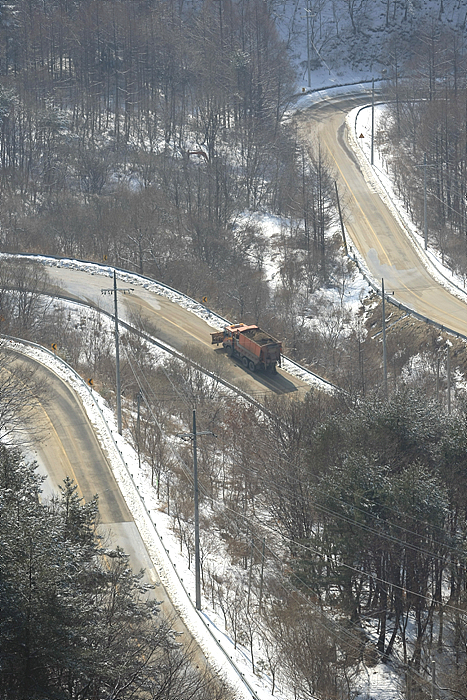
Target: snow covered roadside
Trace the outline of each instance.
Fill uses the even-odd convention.
[[[41,255],[25,254],[13,254],[0,252],[0,259],[12,258],[22,260],[28,260],[32,262],[39,262],[47,266],[80,271],[92,275],[99,275],[112,279],[115,270],[118,280],[134,286],[140,286],[145,290],[164,297],[202,319],[215,330],[220,330],[233,322],[222,317],[204,305],[184,294],[170,287],[146,277],[117,268],[84,261],[65,258],[55,258]],[[333,385],[291,360],[282,356],[282,367],[286,372],[310,385],[331,394],[336,390]],[[167,347],[169,351],[173,353],[173,348]]]
[[[188,588],[194,590],[192,572],[187,570],[182,558],[177,556],[178,547],[174,537],[170,530],[168,519],[164,514],[157,510],[158,504],[153,501],[146,484],[138,471],[136,456],[122,438],[118,435],[112,414],[105,405],[79,378],[75,378],[77,385],[76,391],[83,392],[83,403],[89,401],[98,415],[101,409],[106,417],[108,428],[101,426],[101,434],[98,427],[99,420],[96,416],[96,431],[105,447],[109,441],[108,453],[113,453],[112,464],[116,478],[134,515],[145,542],[150,541],[148,547],[152,559],[169,591],[172,597],[172,577],[176,604],[190,608],[188,625],[203,637],[206,633],[200,621],[203,617],[207,622],[216,620],[216,614],[209,612],[203,613],[201,618],[194,612],[193,607],[180,579],[189,583]],[[397,678],[385,667],[379,665],[372,669],[368,669],[368,679],[362,678],[360,698],[376,698],[387,700],[400,697],[395,688]],[[245,656],[234,649],[231,641],[219,628],[220,624],[216,623],[216,637],[220,639],[229,656],[233,656],[247,678],[252,677],[252,683],[260,700],[269,700],[271,695],[266,682],[254,677]],[[76,261],[57,261],[46,259],[59,266],[80,269],[91,267],[90,274],[100,274],[110,278],[113,274],[113,268]],[[130,284],[141,284],[146,287],[147,280],[137,281],[138,276],[118,270],[118,278]],[[216,658],[217,645],[213,643],[208,654],[217,667],[225,667],[225,657]],[[163,293],[174,301],[184,304],[183,296],[172,290],[165,288]],[[201,305],[191,300],[198,307],[202,314],[211,313]],[[148,510],[144,508],[138,496],[138,486]],[[238,693],[243,697],[252,697],[243,688]],[[169,296],[173,292],[183,299],[180,302]],[[153,518],[157,525],[157,533],[153,532]],[[180,577],[178,578],[172,565],[172,560]],[[114,438],[119,447],[115,449]],[[170,291],[167,295],[165,289]]]
[[[46,366],[69,385],[79,397],[102,445],[108,456],[115,478],[133,516],[158,575],[179,612],[213,666],[236,692],[238,698],[261,700],[289,700],[289,695],[277,685],[272,696],[270,679],[263,673],[253,674],[248,651],[239,645],[235,648],[232,640],[225,631],[222,620],[206,599],[201,600],[203,611],[199,614],[195,611],[193,601],[195,588],[193,571],[188,569],[186,560],[179,552],[179,543],[172,529],[170,516],[160,510],[160,504],[151,485],[149,470],[139,469],[137,454],[122,436],[118,434],[114,415],[103,399],[95,392],[62,360],[40,346],[10,342],[9,347],[32,357]],[[397,674],[383,663],[362,672],[359,699],[400,700],[401,696],[397,689]],[[249,691],[238,676],[244,677],[254,692]],[[231,659],[238,671],[230,664]]]
[[[47,367],[70,386],[79,398],[106,454],[118,485],[129,508],[155,568],[174,605],[212,665],[236,693],[238,698],[262,700],[272,700],[268,678],[254,676],[246,651],[239,648],[235,649],[232,641],[221,628],[222,624],[214,611],[207,608],[201,613],[196,612],[189,590],[194,591],[194,575],[187,567],[183,558],[177,554],[178,545],[171,529],[169,517],[161,511],[148,475],[143,469],[139,470],[137,454],[125,439],[119,435],[113,413],[99,394],[93,391],[79,375],[61,359],[41,346],[8,340],[7,347],[31,357]],[[276,692],[274,698],[285,698]]]
[[[423,235],[412,222],[402,203],[398,198],[394,190],[391,180],[386,171],[383,159],[376,147],[373,153],[373,165],[371,165],[371,104],[356,108],[349,113],[346,118],[348,141],[359,162],[364,177],[370,188],[377,192],[392,214],[406,233],[408,238],[422,263],[433,278],[453,295],[462,300],[467,302],[467,294],[462,281],[443,265],[436,250],[430,247],[425,250]],[[374,106],[375,132],[378,127],[378,121],[381,117],[385,109],[385,104],[379,104]],[[359,265],[366,270],[365,262],[358,254]],[[364,138],[360,138],[359,134],[363,134]]]
[[[296,102],[289,112],[290,117],[295,112],[309,109],[312,106],[324,102],[329,99],[337,96],[348,97],[367,94],[370,101],[371,99],[371,78],[361,82],[355,74],[349,73],[348,77],[349,82],[338,85],[329,85],[329,81],[324,81],[324,85],[315,89],[298,96]],[[379,85],[375,83],[376,88]]]
[[[144,276],[107,265],[67,258],[62,258],[31,254],[4,253],[0,252],[0,259],[14,258],[20,260],[28,260],[32,262],[38,262],[50,267],[54,267],[80,271],[92,275],[98,275],[108,278],[113,278],[114,270],[118,280],[133,285],[141,286],[146,290],[155,294],[162,296],[186,309],[205,321],[215,329],[220,330],[229,322],[202,304],[182,293],[168,286]]]

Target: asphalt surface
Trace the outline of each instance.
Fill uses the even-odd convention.
[[[133,571],[145,570],[145,580],[156,588],[148,594],[160,601],[163,614],[170,618],[172,626],[187,644],[191,643],[192,636],[174,607],[149,556],[136,524],[115,480],[106,454],[99,443],[80,400],[67,384],[50,369],[35,360],[10,350],[15,358],[14,362],[26,374],[29,370],[35,381],[46,387],[45,392],[33,400],[41,437],[26,452],[27,457],[37,460],[40,473],[48,477],[44,485],[43,497],[48,498],[58,491],[58,487],[67,476],[72,478],[78,486],[78,493],[87,502],[97,493],[99,497],[100,531],[105,537],[105,546],[110,549],[120,546],[128,556]],[[198,665],[205,666],[207,661],[199,649],[196,656]]]
[[[289,374],[281,369],[274,375],[246,370],[240,363],[226,356],[224,350],[211,344],[211,332],[218,329],[212,327],[201,318],[185,308],[160,295],[139,286],[118,281],[118,289],[133,289],[130,294],[119,293],[118,304],[118,317],[134,326],[135,320],[142,320],[148,333],[181,353],[196,359],[210,369],[217,368],[225,379],[235,386],[259,400],[263,397],[277,395],[289,395],[294,398],[302,398],[310,389],[310,384]],[[47,271],[54,286],[53,291],[99,307],[113,314],[113,295],[101,293],[101,289],[110,289],[114,283],[110,278],[99,275],[91,275],[85,271],[54,267],[48,267]]]
[[[98,493],[101,527],[109,539],[109,546],[121,546],[130,557],[130,563],[134,570],[145,569],[147,580],[156,586],[154,594],[162,603],[163,612],[172,619],[175,628],[188,640],[192,637],[172,604],[158,577],[130,511],[125,502],[112,473],[107,456],[100,445],[80,401],[69,387],[48,368],[29,358],[18,354],[16,361],[47,385],[47,394],[35,401],[38,418],[46,438],[35,445],[32,451],[47,479],[46,493],[55,492],[66,476],[70,476],[78,486],[78,492],[87,501]],[[463,305],[439,288],[420,265],[404,234],[398,227],[377,195],[370,192],[343,137],[345,114],[355,105],[355,100],[343,100],[338,103],[324,103],[305,115],[303,133],[318,132],[338,173],[340,185],[346,192],[347,229],[376,279],[383,277],[403,302],[412,305],[414,298],[418,300],[420,313],[437,313],[442,322],[454,327]],[[298,398],[309,391],[310,385],[280,370],[275,376],[249,372],[211,345],[210,333],[214,330],[202,319],[166,298],[134,285],[131,295],[119,295],[119,316],[130,324],[137,318],[143,321],[149,332],[179,352],[218,362],[226,379],[256,397],[285,394]],[[112,287],[111,278],[65,268],[47,267],[52,282],[60,292],[114,313],[113,296],[101,292]],[[199,652],[198,661],[203,664],[203,654]],[[118,282],[119,289],[131,286]],[[458,329],[467,332],[466,323]]]
[[[350,149],[346,136],[345,117],[354,107],[370,103],[370,95],[327,100],[301,113],[300,120],[301,131],[305,138],[315,145],[319,140],[328,162],[334,172],[344,210],[345,225],[354,245],[365,260],[369,271],[378,285],[384,279],[385,290],[393,294],[395,299],[425,317],[467,336],[467,305],[461,300],[452,295],[446,288],[432,277],[411,243],[406,232],[398,223],[377,193],[366,182],[354,153]]]
[[[346,141],[344,125],[346,113],[366,100],[361,97],[328,100],[302,114],[300,119],[302,134],[314,143],[319,139],[334,170],[344,207],[346,228],[354,244],[366,261],[369,270],[377,282],[384,278],[386,290],[394,293],[395,298],[425,316],[467,335],[466,305],[454,297],[428,273],[403,230],[376,193],[369,188]],[[18,362],[32,364],[48,385],[48,399],[37,403],[38,418],[47,426],[47,439],[35,447],[35,456],[48,476],[50,487],[54,488],[69,474],[79,486],[79,492],[86,500],[98,493],[102,524],[109,532],[113,544],[120,544],[129,554],[133,569],[145,568],[150,581],[159,585],[159,579],[147,553],[137,528],[114,479],[108,461],[76,396],[53,372],[29,359],[19,358]],[[213,329],[203,320],[162,296],[135,286],[132,294],[119,297],[119,315],[130,324],[135,316],[143,319],[157,337],[182,353],[204,354],[212,359],[216,355],[228,380],[256,397],[276,394],[287,394],[298,397],[309,391],[309,385],[281,371],[274,377],[249,372],[211,346],[210,334]],[[49,267],[48,272],[58,291],[113,312],[113,299],[111,295],[102,295],[101,290],[112,286],[111,279],[65,268]],[[163,609],[174,612],[162,586],[157,586],[156,597],[163,601]],[[180,631],[186,631],[179,617],[175,614]]]

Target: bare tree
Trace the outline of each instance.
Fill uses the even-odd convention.
[[[41,438],[45,433],[45,424],[40,417],[42,412],[38,411],[39,402],[46,402],[46,385],[36,377],[37,367],[34,362],[12,350],[12,345],[10,341],[0,340],[0,442],[10,440],[16,444],[29,444]]]

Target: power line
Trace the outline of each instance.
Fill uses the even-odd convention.
[[[411,594],[432,604],[434,599],[430,596],[426,596],[418,592],[409,590],[405,587],[377,576],[373,573],[367,572],[360,568],[339,562],[339,566],[343,567],[369,579],[399,590],[405,594]],[[276,530],[263,522],[260,526],[276,534],[279,533],[283,542],[291,544],[294,548],[298,548],[313,553],[318,557],[333,564],[328,555],[314,548],[309,544],[304,544],[296,541],[284,535],[284,533]],[[235,517],[250,523],[259,524],[256,518],[252,517],[228,507],[224,504],[224,510],[232,513]],[[178,462],[182,464],[185,475],[193,483],[189,468],[185,464],[180,458],[180,456],[174,454]],[[464,611],[451,605],[447,604],[443,608],[452,610],[456,612],[464,613]],[[214,499],[202,488],[204,497],[214,504]],[[395,538],[389,538],[406,547],[407,547],[407,542]],[[436,555],[425,550],[419,550],[431,556],[436,557]],[[335,512],[327,510],[335,517],[339,517]],[[148,407],[155,420],[156,420],[151,408],[147,405]],[[130,365],[132,364],[127,351],[127,355]],[[162,433],[162,427],[158,424],[158,425]],[[133,369],[134,376],[137,376]]]
[[[359,522],[349,517],[339,513],[313,500],[311,504],[315,509],[349,524],[362,530],[375,535],[380,539],[398,544],[403,548],[424,554],[441,561],[445,560],[444,556],[438,553],[435,553],[427,549],[408,542],[388,533],[384,533],[379,529],[372,528],[369,524]],[[351,508],[357,512],[361,513],[366,518],[370,517],[375,520],[380,520],[379,516],[361,508],[356,505],[338,498],[320,489],[316,490],[316,484],[313,488],[314,493],[318,492],[336,502],[336,505],[342,505]],[[407,534],[416,537],[420,537],[420,533],[415,532],[406,527],[393,522],[389,522],[390,526]],[[454,547],[445,542],[441,542],[434,540],[433,543],[448,550],[452,553],[460,557],[462,553]],[[163,372],[171,382],[173,387],[186,405],[190,405],[190,401],[181,396],[169,376],[167,372]],[[429,525],[432,529],[434,526],[430,523],[414,518],[408,514],[415,523],[422,525]],[[308,487],[309,484],[296,479],[288,471],[287,476],[288,479],[292,478],[298,484]],[[130,358],[127,354],[133,372],[136,378],[136,373]],[[292,467],[291,461],[286,461],[285,463]],[[438,530],[446,534],[442,528],[437,527]],[[399,511],[394,511],[394,514],[400,516]],[[150,386],[144,374],[143,374],[148,386]],[[157,401],[156,397],[151,387],[151,391]],[[151,409],[151,414],[155,420],[155,417]],[[281,488],[285,488],[282,483]],[[385,504],[385,509],[388,509]]]

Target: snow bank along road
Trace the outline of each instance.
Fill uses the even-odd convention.
[[[345,119],[348,112],[369,99],[360,95],[356,97],[341,97],[315,104],[314,109],[304,113],[302,124],[305,133],[310,133],[309,122],[314,122],[338,172],[339,190],[344,191],[347,213],[346,227],[356,247],[366,262],[370,274],[377,280],[384,278],[387,289],[395,292],[397,299],[420,314],[467,336],[467,322],[464,303],[454,297],[429,274],[400,223],[393,217],[379,196],[369,187],[358,162],[345,140]],[[18,362],[33,363],[44,376],[53,395],[53,401],[38,404],[38,413],[49,425],[49,437],[46,443],[37,446],[37,456],[46,469],[53,486],[60,483],[66,474],[74,477],[85,499],[99,492],[102,520],[111,533],[113,545],[119,543],[130,555],[132,566],[136,569],[145,568],[152,583],[160,582],[131,513],[121,494],[105,455],[83,409],[68,387],[52,373],[32,359],[22,358]],[[157,337],[181,353],[188,355],[191,347],[203,352],[214,352],[210,344],[211,329],[222,326],[221,320],[207,311],[203,319],[187,307],[186,302],[160,294],[149,284],[135,284],[135,276],[119,272],[119,287],[130,286],[135,290],[131,295],[119,296],[120,314],[129,323],[132,315],[140,316],[148,325],[157,329]],[[72,261],[41,260],[46,263],[57,292],[113,313],[112,295],[103,296],[100,290],[111,287],[111,268]],[[237,384],[253,396],[280,393],[301,396],[309,390],[311,384],[281,370],[276,379],[250,373],[226,359],[226,370],[233,385]],[[155,591],[158,600],[166,597],[161,586]],[[177,624],[190,636],[180,617],[176,614]],[[172,609],[170,599],[165,598],[163,608]]]
[[[120,546],[129,556],[129,561],[134,571],[145,570],[145,581],[155,587],[147,592],[161,602],[162,612],[170,621],[172,627],[180,636],[181,643],[189,646],[194,662],[201,669],[206,667],[224,679],[239,699],[260,700],[258,695],[218,642],[216,629],[197,613],[158,534],[125,460],[129,457],[121,453],[115,438],[123,444],[123,439],[107,423],[95,394],[67,364],[45,349],[30,343],[5,339],[1,348],[13,355],[15,364],[34,375],[34,379],[48,389],[33,400],[41,438],[26,450],[26,457],[38,461],[39,471],[48,477],[43,486],[43,494],[46,499],[56,492],[66,476],[73,478],[78,487],[79,495],[88,501],[97,493],[99,497],[100,529],[107,550]],[[133,467],[137,468],[137,460],[135,455]]]
[[[370,103],[371,95],[360,95],[328,97],[315,102],[308,108],[301,110],[298,117],[304,136],[312,141],[318,135],[321,145],[325,147],[331,164],[334,168],[340,194],[346,213],[345,226],[356,248],[365,262],[370,275],[380,285],[383,278],[387,292],[394,293],[394,299],[423,317],[467,337],[467,315],[465,302],[452,294],[427,263],[427,259],[416,245],[403,224],[388,207],[370,180],[370,167],[363,169],[356,152],[354,135],[347,132],[346,117],[353,108]]]
[[[39,354],[34,357],[17,358],[17,362],[32,368],[48,386],[48,400],[37,402],[38,422],[46,425],[47,440],[35,444],[33,456],[47,475],[48,492],[54,492],[66,476],[72,477],[78,486],[80,494],[87,501],[97,492],[102,522],[114,548],[117,544],[128,553],[133,570],[145,569],[149,583],[157,584],[154,596],[163,602],[163,612],[174,621],[173,626],[192,647],[195,641],[196,664],[218,670],[240,697],[258,698],[257,694],[229,657],[224,655],[210,627],[205,628],[196,617],[193,606],[179,590],[174,597],[173,580],[168,589],[164,587],[167,562],[160,563],[162,547],[157,547],[158,537],[150,523],[148,527],[146,512],[135,516],[135,510],[144,511],[138,493],[129,500],[127,488],[121,495],[121,483],[115,480],[107,450],[100,445],[101,435],[96,435],[78,398],[66,383],[70,377],[59,378]],[[152,332],[181,354],[189,356],[192,347],[214,354],[210,341],[212,327],[222,327],[225,321],[193,301],[166,287],[160,295],[152,287],[157,287],[157,283],[144,281],[133,274],[118,271],[118,289],[132,288],[131,295],[119,295],[119,317],[130,326],[133,315],[141,317]],[[55,288],[50,291],[78,299],[83,303],[112,315],[114,310],[113,296],[101,292],[113,288],[113,269],[77,261],[48,259],[35,256],[21,256],[26,261],[39,260],[47,265]],[[254,375],[237,366],[226,358],[222,358],[230,369],[232,387],[237,382],[243,393],[261,396],[274,393],[286,393],[298,397],[310,390],[310,384],[321,384],[328,391],[334,388],[311,373],[304,372],[307,381],[281,371],[277,377]],[[196,314],[189,308],[196,304]],[[20,349],[16,348],[11,351],[19,355]],[[301,368],[295,365],[294,369],[297,374]],[[156,571],[153,561],[159,562]]]
[[[168,348],[172,348],[180,355],[188,357],[193,354],[202,366],[202,356],[213,357],[217,354],[222,365],[222,375],[231,386],[240,388],[244,393],[259,401],[266,396],[279,395],[288,395],[292,398],[303,398],[312,386],[328,391],[335,391],[333,385],[289,359],[283,357],[283,366],[276,375],[249,372],[225,355],[223,349],[215,349],[211,344],[211,331],[223,328],[227,321],[194,300],[166,286],[137,274],[117,269],[118,289],[132,289],[131,294],[119,294],[118,307],[119,319],[134,327],[133,319],[138,318],[147,330],[147,334],[162,342]],[[46,265],[51,282],[50,293],[76,300],[114,315],[113,294],[102,294],[103,289],[112,289],[114,268],[95,263],[33,255],[18,255],[12,256],[21,259],[26,264],[33,261]],[[6,259],[9,254],[0,254]]]
[[[155,586],[155,596],[163,605],[164,614],[174,619],[174,628],[188,638],[189,634],[162,586],[158,575],[145,547],[132,513],[124,499],[109,462],[109,456],[101,445],[83,404],[67,382],[56,374],[50,367],[43,364],[44,359],[39,353],[36,359],[22,353],[19,344],[12,350],[9,343],[5,348],[14,354],[14,363],[34,374],[34,378],[47,387],[45,394],[33,400],[43,439],[35,443],[31,457],[37,460],[41,471],[48,476],[43,489],[46,497],[57,491],[66,476],[72,478],[78,487],[79,495],[87,502],[97,493],[99,497],[100,526],[109,550],[119,546],[129,555],[130,563],[134,571],[145,569],[147,582]]]

